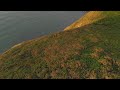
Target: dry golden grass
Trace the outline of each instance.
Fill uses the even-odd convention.
[[[94,47],[93,50],[94,51],[98,53],[100,53],[104,51],[104,49],[100,47]]]
[[[70,30],[76,28],[82,27],[93,23],[100,20],[101,19],[105,18],[106,17],[102,15],[102,12],[104,11],[90,11],[92,12],[87,12],[89,13],[85,14],[85,16],[84,16],[77,21],[75,22],[71,25],[64,29],[66,32],[66,30]]]
[[[92,53],[90,54],[92,58],[96,58],[94,59],[99,58],[99,54],[94,52],[95,53]]]

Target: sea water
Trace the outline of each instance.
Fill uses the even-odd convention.
[[[71,24],[85,14],[85,12],[83,11],[0,11],[0,53],[1,53],[7,50],[12,47],[12,46],[24,41],[39,37],[43,35],[49,34],[50,33],[57,32],[62,30],[66,27]]]

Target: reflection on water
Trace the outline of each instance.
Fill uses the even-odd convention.
[[[69,25],[78,19],[86,12],[80,11],[0,11],[0,53],[8,49],[14,45],[23,41],[25,41],[34,38],[39,37],[39,36],[54,32],[62,30],[67,26]]]

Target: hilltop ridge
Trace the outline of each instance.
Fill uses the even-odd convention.
[[[116,12],[120,12],[118,11],[117,11],[113,13],[112,12],[114,11],[91,11],[89,12],[88,12],[82,17],[71,25],[65,28],[64,30],[68,30],[81,27],[91,24],[105,18],[111,17],[111,15],[115,16],[113,15],[120,15]]]

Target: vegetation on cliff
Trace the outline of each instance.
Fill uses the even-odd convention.
[[[30,78],[37,79],[45,79],[43,78],[52,79],[102,79],[100,78],[107,79],[120,78],[120,12],[118,11],[91,11],[84,15],[84,16],[74,23],[66,28],[65,31],[44,36],[36,39],[21,43],[21,44],[14,47],[10,49],[4,53],[0,56],[0,78],[11,78],[16,79],[14,78],[23,79],[32,79]]]

